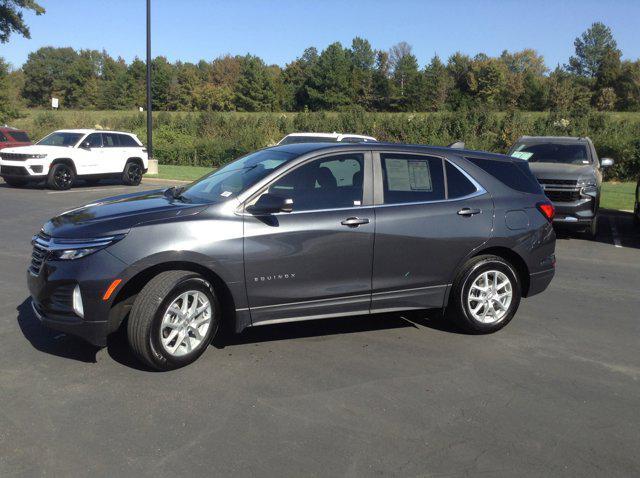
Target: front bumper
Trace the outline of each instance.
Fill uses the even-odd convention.
[[[86,257],[68,261],[44,261],[38,273],[27,271],[27,281],[32,300],[32,306],[37,317],[47,327],[77,336],[97,346],[106,346],[107,335],[115,330],[119,324],[110,320],[111,304],[118,291],[107,301],[102,300],[104,293],[114,279],[121,276],[127,265],[103,249]],[[84,311],[84,318],[77,315],[73,310],[71,297],[76,284],[80,287]]]
[[[30,180],[37,180],[45,178],[49,171],[49,163],[34,159],[30,159],[23,161],[15,161],[1,160],[0,158],[0,176],[25,179]]]
[[[570,225],[587,225],[593,220],[597,212],[597,198],[595,197],[587,196],[571,202],[553,202],[555,212],[554,223]]]

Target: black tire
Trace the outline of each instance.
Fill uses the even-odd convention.
[[[193,362],[205,351],[220,327],[221,317],[221,309],[212,285],[199,274],[188,271],[167,271],[159,274],[149,281],[138,295],[130,313],[127,326],[128,341],[134,353],[143,363],[156,370],[170,370],[185,366]],[[197,291],[205,294],[211,304],[211,322],[203,339],[192,351],[180,356],[175,356],[167,351],[161,341],[161,328],[162,320],[167,309],[180,295],[187,291]]]
[[[135,186],[139,185],[142,179],[143,171],[142,165],[137,161],[129,161],[125,166],[122,176],[122,180],[125,185]]]
[[[57,163],[50,169],[47,180],[47,186],[52,189],[59,190],[66,190],[71,188],[75,180],[75,172],[73,167],[65,163]]]
[[[633,220],[634,226],[639,227],[640,225],[640,204],[636,201],[634,208]]]
[[[8,178],[3,178],[5,182],[9,185],[13,187],[23,187],[27,185],[28,181],[24,179],[16,178],[12,178],[6,177]]]
[[[493,255],[482,255],[470,259],[464,266],[454,282],[447,310],[447,316],[453,320],[464,332],[478,334],[492,333],[506,326],[513,318],[518,308],[521,298],[521,283],[517,273],[511,264],[501,257]],[[483,273],[489,271],[500,271],[510,280],[512,296],[511,301],[503,317],[492,323],[485,323],[478,320],[472,315],[467,299],[472,285]]]

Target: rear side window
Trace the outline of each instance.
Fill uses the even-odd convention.
[[[7,140],[6,136],[1,132],[0,133],[0,142],[6,142]]]
[[[388,153],[381,155],[381,159],[383,175],[384,199],[384,204],[393,204],[441,200],[445,198],[443,159],[416,155]]]
[[[447,186],[448,198],[451,199],[455,199],[470,195],[476,192],[477,190],[476,186],[456,167],[447,161],[445,161],[446,167]]]
[[[120,145],[120,146],[125,147],[139,147],[139,145],[135,140],[134,138],[128,135],[116,135],[119,137]]]
[[[540,193],[541,191],[539,184],[529,169],[528,164],[524,162],[507,161],[491,159],[486,159],[470,157],[465,158],[507,186],[517,191],[529,193]]]
[[[103,146],[106,147],[118,147],[120,146],[119,137],[120,135],[109,133],[102,133],[103,141]]]
[[[30,140],[28,136],[25,132],[14,131],[10,133],[10,134],[13,139],[18,142],[30,142]]]

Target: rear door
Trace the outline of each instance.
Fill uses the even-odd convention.
[[[447,288],[459,263],[473,250],[490,237],[493,220],[493,202],[489,194],[463,170],[444,158],[426,155],[390,152],[374,154],[376,230],[372,282],[372,312],[442,307]]]
[[[104,154],[102,162],[102,172],[107,173],[119,173],[123,171],[124,167],[126,148],[123,148],[120,141],[120,135],[116,133],[102,133],[105,154]]]
[[[372,261],[375,221],[372,205],[370,153],[357,152],[330,155],[308,161],[276,180],[264,191],[293,199],[293,212],[259,216],[245,214],[245,236],[244,241],[245,275],[248,298],[253,323],[270,323],[330,316],[368,313],[370,304]]]

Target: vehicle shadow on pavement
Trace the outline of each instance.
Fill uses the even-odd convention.
[[[635,226],[632,213],[624,211],[605,209],[601,209],[598,224],[598,232],[596,237],[592,237],[587,234],[568,227],[554,226],[558,240],[570,240],[574,239],[587,240],[612,245],[617,245],[628,248],[640,248],[640,228]]]
[[[71,188],[72,190],[78,189],[80,190],[88,188],[98,188],[102,186],[125,186],[121,180],[108,178],[104,179],[101,179],[96,183],[80,179],[75,182]],[[49,189],[46,185],[44,181],[36,182],[32,182],[20,187],[11,186],[3,181],[0,180],[0,188],[23,190],[45,190]],[[136,190],[133,187],[132,190]]]
[[[17,322],[23,334],[35,349],[42,352],[61,357],[88,363],[95,363],[97,353],[100,349],[81,340],[63,333],[51,330],[43,326],[36,317],[31,306],[31,299],[27,298],[16,309],[18,313]]]
[[[211,345],[222,350],[226,347],[283,340],[289,340],[364,332],[411,327],[417,329],[422,327],[454,333],[460,333],[452,324],[444,319],[440,310],[436,309],[398,313],[380,314],[334,318],[251,327],[239,334],[235,334],[232,330],[222,329]]]

